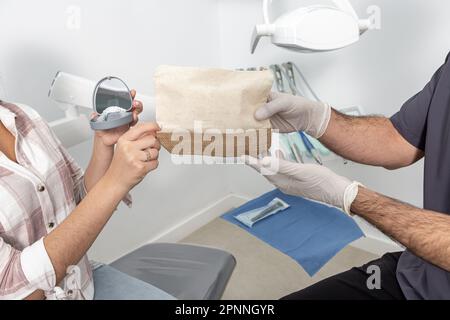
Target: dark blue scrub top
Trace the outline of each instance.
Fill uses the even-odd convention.
[[[447,56],[446,62],[435,74],[432,79],[423,90],[406,102],[400,111],[391,118],[392,123],[402,136],[410,143],[425,153],[424,186],[424,209],[450,214],[450,67],[449,56]],[[397,269],[397,278],[407,299],[450,299],[450,273],[416,256],[407,250],[401,257]]]

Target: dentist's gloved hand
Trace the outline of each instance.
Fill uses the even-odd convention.
[[[306,164],[299,164],[276,158],[268,157],[261,160],[249,157],[245,157],[246,164],[250,166],[263,175],[266,179],[277,187],[284,193],[294,196],[298,196],[313,200],[334,206],[341,209],[349,215],[351,215],[350,208],[358,193],[358,187],[362,185],[357,182],[353,182],[346,178],[338,175],[329,169],[323,166]]]
[[[270,119],[273,128],[278,130],[282,133],[289,133],[298,131],[302,131],[317,139],[323,136],[328,126],[331,116],[331,107],[325,103],[312,101],[300,96],[295,96],[287,94],[272,92],[269,98],[269,102],[257,110],[255,114],[255,119],[259,121]]]

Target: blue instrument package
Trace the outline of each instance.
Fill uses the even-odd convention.
[[[278,190],[274,190],[237,208],[225,214],[222,218],[229,222],[238,226],[278,250],[289,256],[300,264],[310,276],[314,275],[330,260],[340,251],[350,243],[364,236],[364,234],[354,220],[343,213],[338,209],[301,198],[287,195]],[[280,213],[266,216],[250,227],[237,219],[240,215],[260,208],[267,207],[276,197],[290,206]]]

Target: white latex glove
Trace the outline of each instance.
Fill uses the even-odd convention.
[[[323,166],[308,164],[299,164],[276,158],[268,157],[261,160],[249,157],[243,158],[247,164],[266,177],[266,179],[277,187],[284,193],[294,196],[298,196],[331,205],[343,210],[347,215],[352,215],[350,211],[352,205],[358,193],[358,187],[362,185],[357,182],[353,182],[346,178],[338,175],[329,169]]]
[[[323,136],[329,124],[331,116],[331,107],[325,103],[312,101],[300,96],[296,96],[272,92],[269,98],[269,102],[257,110],[255,114],[255,119],[259,121],[270,119],[273,128],[278,130],[282,133],[289,133],[298,131],[302,131],[317,139]]]

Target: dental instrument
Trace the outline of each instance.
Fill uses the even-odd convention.
[[[295,63],[292,62],[282,63],[282,66],[285,71],[286,77],[289,83],[293,95],[300,95],[311,100],[316,101],[321,101],[321,100],[312,88],[306,78],[303,74],[300,69]],[[306,87],[305,90],[299,87],[295,77],[295,72],[300,78],[302,84]]]
[[[299,133],[306,148],[313,158],[319,165],[323,165],[323,162],[320,156],[318,151],[311,142],[308,138],[304,132],[299,132]]]
[[[280,93],[285,93],[286,91],[283,78],[282,70],[279,65],[271,65],[270,68],[272,71],[274,75],[276,81],[277,89]]]
[[[321,100],[316,93],[312,88],[310,84],[300,69],[295,63],[291,62],[290,63],[290,64],[294,69],[297,73],[299,77],[300,77],[302,81],[300,82],[306,87],[305,89],[307,90],[301,90],[304,94],[303,96],[314,101],[321,101]]]
[[[272,135],[272,140],[275,141],[279,141],[278,145],[283,154],[283,158],[287,160],[296,161],[298,162],[290,143],[288,136],[285,134],[278,133],[274,132]],[[276,150],[272,150],[271,153],[274,154]]]
[[[284,68],[286,75],[287,80],[288,78],[288,83],[290,88],[293,95],[298,95],[299,93],[296,82],[293,68],[291,62],[287,62],[289,63],[283,63],[282,66]]]
[[[293,64],[292,62],[288,62],[281,65],[284,68],[288,81],[291,90],[293,95],[303,95],[301,91],[298,88],[295,79]],[[298,132],[306,148],[313,158],[318,164],[323,165],[323,162],[320,156],[318,150],[314,146],[307,136],[302,132]],[[295,142],[290,139],[290,146],[296,158],[297,162],[303,162],[299,149]],[[311,87],[307,84],[308,87],[313,95],[318,99]],[[302,75],[302,79],[307,82]],[[297,68],[298,72],[301,73],[299,69]]]
[[[291,90],[294,95],[300,95],[309,99],[316,101],[321,101],[320,99],[312,88],[299,68],[295,63],[291,62],[287,62],[282,64],[288,79]],[[302,140],[304,144],[308,151],[311,155],[316,161],[318,163],[322,165],[323,162],[317,150],[314,145],[308,137],[303,133],[299,133]],[[306,87],[306,92],[303,90],[298,88],[296,80],[294,71],[296,71],[302,82]],[[343,157],[343,163],[348,165],[348,161]],[[322,148],[320,148],[322,154],[331,153],[329,152],[323,152]],[[326,149],[320,142],[316,141],[319,144]],[[307,146],[313,146],[311,147]]]
[[[262,37],[270,37],[273,44],[277,46],[300,52],[320,52],[337,50],[351,45],[360,40],[360,36],[370,28],[372,22],[368,19],[360,20],[354,9],[348,0],[333,0],[334,6],[320,5],[313,5],[299,8],[283,15],[271,23],[269,11],[272,0],[263,0],[263,6],[264,24],[256,25],[252,36],[250,50],[253,55]]]
[[[284,203],[280,201],[281,202],[276,202],[276,203],[270,206],[266,209],[249,220],[251,220],[251,222],[256,222],[266,217],[270,214],[274,214],[272,213],[275,212],[279,209],[283,208],[285,205]]]
[[[274,198],[268,205],[246,212],[236,216],[235,219],[237,220],[249,228],[252,228],[256,223],[285,210],[291,207],[287,203],[279,198]]]
[[[297,163],[305,163],[303,158],[302,153],[298,145],[294,139],[292,134],[287,136],[293,153],[296,159]]]
[[[302,83],[305,85],[307,90],[303,96],[312,100],[318,101],[322,101],[321,100],[311,86],[300,69],[296,64],[292,62],[288,62],[288,67],[293,67],[297,73],[300,78],[302,79]],[[344,165],[348,165],[348,160],[342,157],[342,158]],[[294,82],[295,80],[295,74],[294,76]],[[321,142],[316,141],[319,143]],[[322,144],[321,145],[325,148]],[[326,149],[329,151],[327,148]]]

